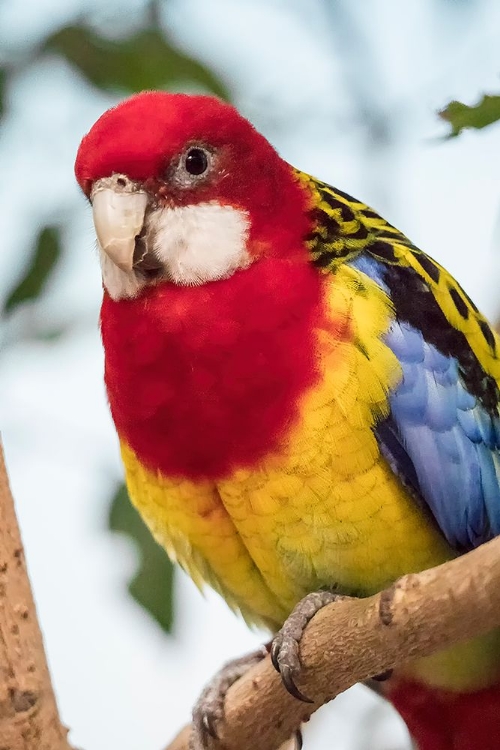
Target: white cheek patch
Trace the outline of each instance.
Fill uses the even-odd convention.
[[[154,254],[164,265],[168,277],[174,282],[180,285],[198,285],[211,281],[228,277],[238,269],[247,267],[250,263],[250,257],[246,248],[249,227],[250,223],[246,212],[214,202],[210,202],[182,207],[157,209],[150,217],[148,223],[154,233]]]

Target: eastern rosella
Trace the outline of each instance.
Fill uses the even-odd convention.
[[[499,415],[500,341],[468,296],[445,270],[366,204],[290,166],[232,106],[210,97],[148,92],[132,97],[102,115],[82,141],[76,161],[77,181],[92,204],[104,285],[101,325],[105,354],[105,381],[113,420],[118,432],[130,496],[157,539],[199,584],[208,582],[249,621],[277,631],[302,596],[324,588],[362,597],[377,592],[403,574],[440,564],[500,533],[500,420]],[[390,679],[388,690],[423,750],[500,748],[500,633],[496,632],[404,667]]]

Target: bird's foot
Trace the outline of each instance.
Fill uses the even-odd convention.
[[[226,694],[230,687],[252,667],[263,659],[268,652],[264,645],[261,649],[226,663],[215,675],[203,690],[194,707],[192,729],[189,745],[190,750],[205,750],[212,745],[211,740],[217,740],[217,723],[224,717],[224,702]]]
[[[271,648],[271,657],[274,667],[280,674],[284,685],[290,694],[299,700],[309,703],[314,702],[302,693],[296,686],[296,681],[300,676],[302,668],[300,657],[300,642],[307,625],[317,612],[328,604],[347,598],[330,591],[318,591],[306,595],[294,608],[282,627],[273,640]]]

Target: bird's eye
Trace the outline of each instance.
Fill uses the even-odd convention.
[[[166,184],[172,184],[182,189],[193,189],[200,183],[204,183],[207,177],[213,169],[216,163],[215,150],[205,146],[193,144],[189,146],[175,158],[171,162],[167,167],[163,175],[163,179]]]
[[[209,162],[210,154],[206,150],[199,147],[192,147],[187,151],[184,162],[185,169],[190,175],[197,176],[203,175],[207,170],[209,166]]]

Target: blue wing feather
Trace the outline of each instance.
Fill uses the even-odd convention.
[[[500,532],[500,501],[499,418],[489,414],[476,398],[465,390],[456,360],[439,352],[435,346],[424,341],[421,333],[406,323],[395,322],[386,336],[386,343],[395,352],[402,366],[403,378],[397,389],[390,395],[392,448],[387,445],[387,426],[382,423],[376,431],[379,440],[392,454],[398,472],[405,477],[417,477],[418,491],[425,501],[447,539],[455,548],[466,549],[476,546]],[[396,441],[399,450],[393,449]],[[415,480],[410,479],[410,483],[415,486]]]
[[[390,397],[390,416],[376,427],[375,431],[381,450],[393,470],[410,490],[416,499],[428,507],[444,535],[453,546],[461,550],[470,549],[500,534],[500,417],[488,412],[476,396],[467,391],[456,357],[440,352],[436,345],[429,343],[419,329],[407,322],[395,320],[384,340],[398,358],[402,368],[402,380]],[[383,264],[363,256],[352,263],[386,289]]]

